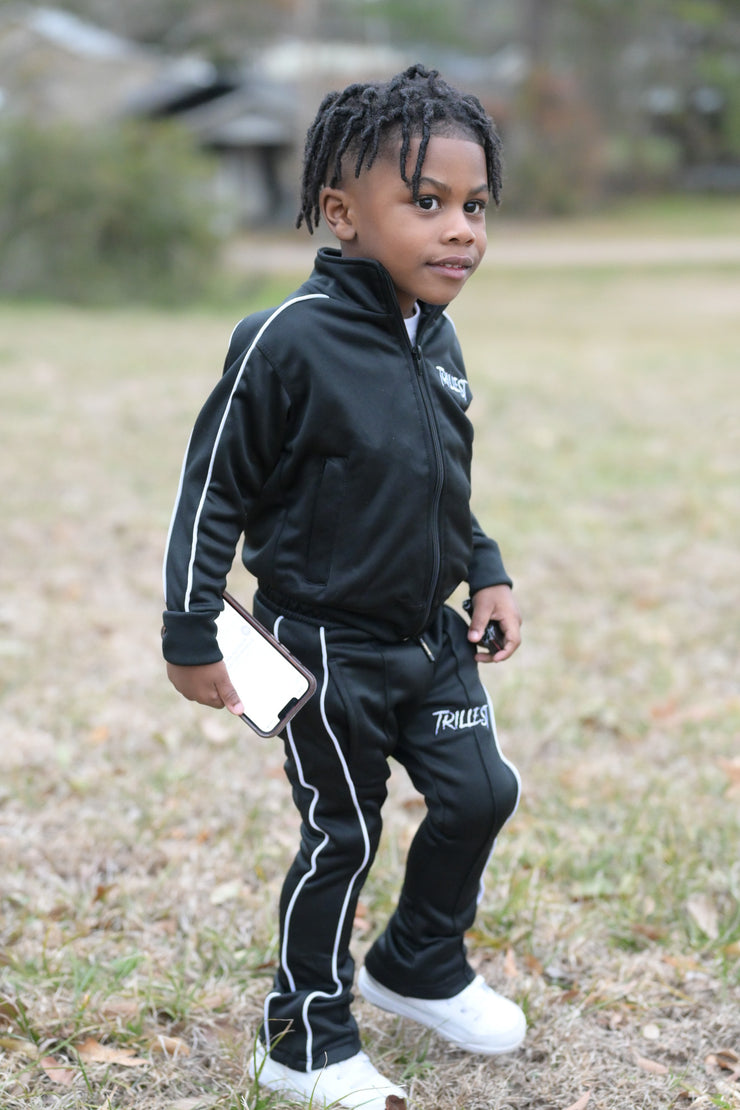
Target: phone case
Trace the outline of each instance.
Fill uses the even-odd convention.
[[[281,731],[316,691],[316,679],[308,669],[234,598],[228,592],[224,592],[224,609],[216,621],[218,643],[232,682],[244,706],[243,720],[260,736],[270,737]]]
[[[485,648],[494,654],[504,648],[506,639],[502,626],[498,620],[490,620],[488,623],[481,639],[476,646]],[[471,599],[465,599],[463,602],[463,608],[468,614],[472,614],[473,606]]]

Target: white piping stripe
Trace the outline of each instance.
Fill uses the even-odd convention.
[[[263,1008],[263,1029],[265,1037],[265,1051],[269,1055],[271,1047],[271,1032],[269,1022],[269,1007],[270,1003],[273,998],[279,997],[279,992],[272,991],[266,996]]]
[[[488,690],[484,687],[486,698],[488,705],[492,732],[495,745],[502,762],[511,770],[515,777],[517,784],[517,795],[514,808],[501,829],[512,819],[518,808],[521,796],[522,787],[520,775],[515,765],[505,757],[499,744],[495,719],[494,707]],[[493,844],[481,876],[477,901],[479,906],[485,892],[484,876],[495,851],[498,837]]]
[[[269,326],[284,310],[293,305],[311,299],[329,299],[327,294],[308,294],[287,301],[276,309],[260,328],[243,359],[225,408],[214,442],[203,489],[193,523],[191,546],[191,554],[188,566],[187,583],[183,607],[184,612],[190,611],[190,600],[193,583],[193,573],[198,543],[198,533],[200,520],[209,489],[217,451],[224,428],[231,410],[233,398],[240,384],[249,359],[256,346]],[[179,506],[182,487],[182,477],[173,513],[173,522]],[[165,567],[169,546],[169,536],[165,556]],[[170,535],[173,528],[171,522]]]
[[[338,951],[340,939],[349,904],[357,879],[369,862],[371,849],[368,831],[346,761],[336,736],[329,723],[325,704],[329,678],[329,667],[324,626],[319,629],[322,650],[323,678],[320,700],[321,714],[326,730],[334,748],[350,793],[364,842],[364,852],[362,861],[350,879],[339,916],[332,951],[332,975],[335,985],[335,992],[315,991],[306,996],[302,1009],[302,1017],[306,1034],[306,1070],[312,1070],[312,1048],[313,1042],[309,1011],[310,1006],[314,999],[320,997],[336,997],[343,991],[338,972]],[[281,967],[287,978],[291,989],[295,990],[295,981],[288,963],[287,953],[290,927],[293,912],[299,896],[307,881],[316,873],[318,857],[330,839],[315,819],[315,810],[319,800],[319,790],[307,782],[295,744],[291,725],[288,724],[287,735],[301,785],[312,792],[313,796],[308,813],[309,823],[323,838],[312,853],[310,869],[305,872],[294,891],[285,915],[283,942],[281,952]],[[269,1039],[268,1004],[272,994],[265,1002],[265,1028]]]
[[[182,492],[186,467],[187,458],[192,438],[192,431],[189,437],[180,471],[178,486],[174,505],[169,524],[162,567],[162,576],[163,594],[166,603],[167,597],[167,561],[171,538],[174,527],[178,507]]]
[[[322,835],[322,840],[316,847],[311,855],[310,868],[305,872],[294,891],[286,911],[283,942],[281,950],[281,965],[292,991],[296,991],[296,985],[287,958],[288,934],[294,908],[303,887],[316,873],[318,856],[329,841],[328,836],[321,828],[315,818],[315,811],[319,801],[319,793],[316,787],[308,783],[304,776],[303,767],[297,752],[293,738],[292,725],[288,725],[288,738],[292,753],[296,764],[301,785],[312,793],[312,799],[308,812],[308,822],[314,830]]]

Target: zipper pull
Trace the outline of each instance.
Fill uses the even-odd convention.
[[[419,645],[432,663],[436,662],[435,656],[421,635],[416,638]]]

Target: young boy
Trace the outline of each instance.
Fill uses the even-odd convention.
[[[253,1071],[260,1085],[309,1103],[375,1110],[404,1105],[405,1092],[378,1072],[362,1050],[351,1008],[354,970],[349,946],[357,901],[378,844],[391,756],[404,766],[428,808],[411,847],[398,906],[359,970],[358,989],[371,1003],[432,1028],[462,1050],[487,1054],[512,1051],[525,1037],[524,1014],[477,978],[466,959],[464,935],[474,921],[481,879],[498,833],[517,806],[519,777],[498,749],[492,710],[475,663],[508,659],[520,644],[520,617],[498,547],[481,529],[470,510],[470,392],[454,327],[443,310],[478,267],[486,247],[485,209],[490,196],[498,203],[501,179],[499,138],[479,102],[452,89],[435,73],[416,65],[385,84],[355,85],[324,98],[306,141],[301,215],[310,232],[323,217],[341,250],[320,249],[310,279],[281,306],[243,319],[232,335],[224,373],[197,420],[186,456],[165,557],[164,651],[172,684],[190,700],[242,712],[216,643],[214,624],[236,545],[244,534],[243,561],[258,581],[254,612],[318,677],[318,692],[285,730],[286,770],[302,820],[300,847],[284,883],[280,905],[280,966],[266,1004]],[[468,583],[474,607],[470,627],[445,602],[461,581]],[[492,617],[502,624],[506,643],[492,655],[475,647]]]

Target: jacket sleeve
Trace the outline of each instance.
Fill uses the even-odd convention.
[[[222,658],[216,639],[215,620],[223,607],[222,592],[251,509],[279,459],[289,412],[289,400],[277,374],[257,347],[251,347],[227,369],[199,414],[187,448],[167,542],[163,571],[166,610],[163,615],[163,655],[172,663],[190,665],[210,663]]]
[[[511,587],[513,582],[506,572],[499,547],[496,541],[490,538],[484,533],[475,516],[471,512],[473,536],[473,548],[468,575],[468,583],[472,594],[485,587],[494,585],[505,584]]]
[[[468,583],[471,595],[483,588],[494,585],[505,584],[511,587],[513,583],[505,570],[498,543],[486,535],[471,510],[472,536],[472,552],[468,570]],[[452,331],[452,338],[447,340],[454,348],[459,363],[463,366],[463,358],[453,321],[445,314]],[[468,405],[472,397],[468,388]]]

